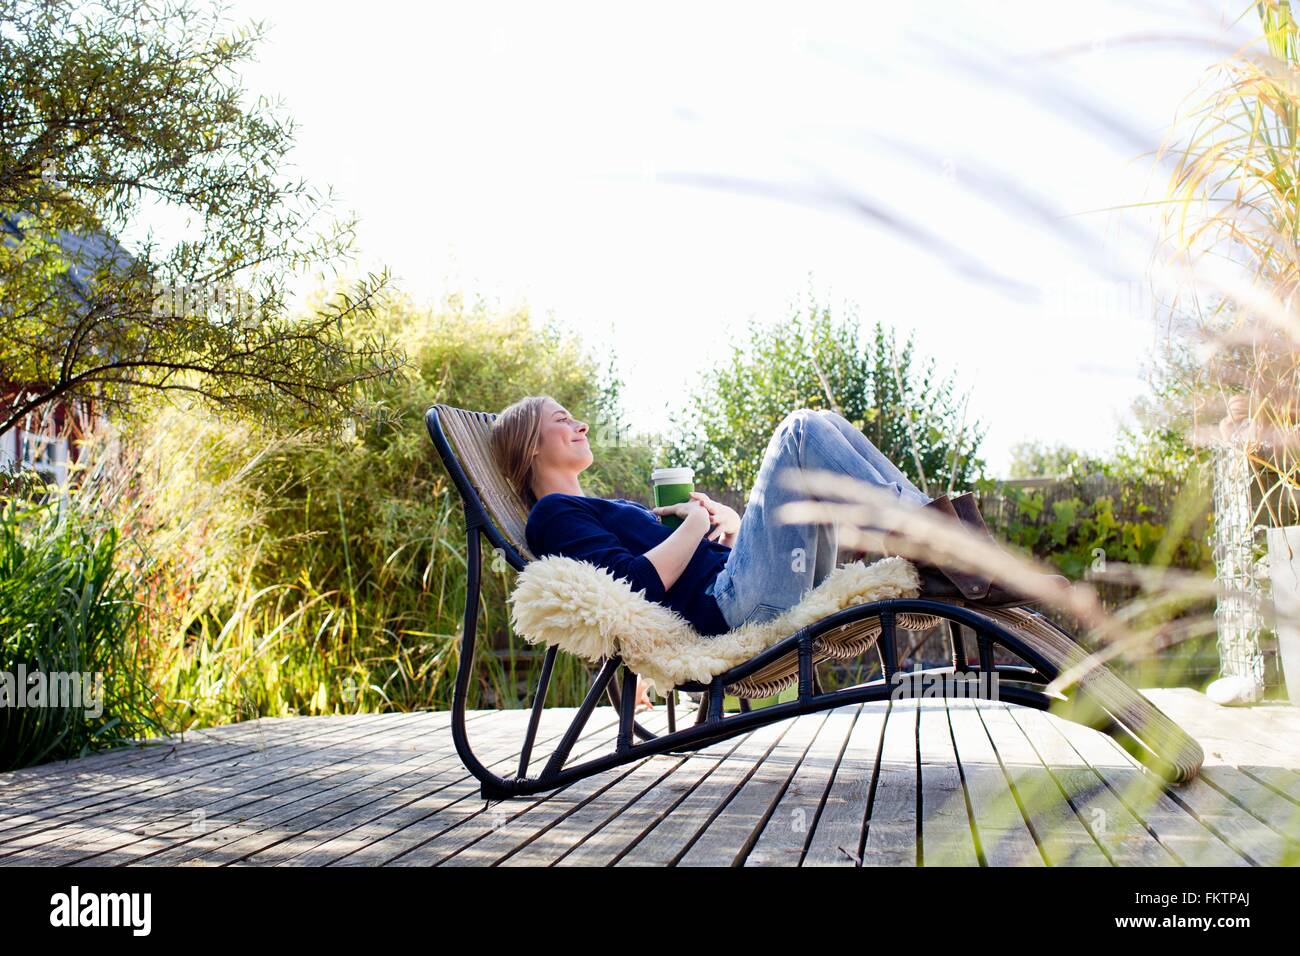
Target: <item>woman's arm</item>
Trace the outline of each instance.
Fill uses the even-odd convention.
[[[667,590],[677,581],[710,523],[707,512],[695,501],[676,506],[684,518],[681,526],[661,543],[643,554],[637,554],[623,545],[622,541],[584,508],[570,507],[552,515],[535,530],[538,556],[556,554],[588,562],[610,570],[615,577],[627,580],[635,591],[643,591],[649,600],[661,601]]]
[[[665,591],[674,585],[695,553],[701,539],[711,524],[709,514],[701,504],[691,501],[676,506],[654,509],[656,513],[681,515],[684,519],[668,538],[645,553],[645,557],[653,564],[663,583]]]

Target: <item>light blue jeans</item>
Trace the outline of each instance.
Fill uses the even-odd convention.
[[[806,592],[821,582],[836,565],[838,542],[833,524],[776,523],[775,512],[786,502],[808,499],[810,495],[776,482],[775,475],[786,469],[827,469],[863,480],[893,493],[901,501],[923,505],[932,500],[906,477],[861,431],[835,412],[803,408],[788,414],[771,438],[743,514],[735,546],[710,589],[731,629],[753,620],[768,620],[798,603]]]

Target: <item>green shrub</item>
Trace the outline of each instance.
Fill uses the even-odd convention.
[[[163,729],[156,699],[142,673],[138,625],[140,610],[130,579],[119,564],[121,545],[116,528],[86,516],[59,498],[43,503],[10,497],[0,507],[0,676],[7,686],[0,690],[0,770],[13,769],[48,760],[79,755],[127,740],[158,734]],[[54,691],[60,675],[68,675],[77,697]],[[19,682],[20,671],[38,678]]]

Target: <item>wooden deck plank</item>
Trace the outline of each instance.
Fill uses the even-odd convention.
[[[457,865],[495,865],[518,845],[527,844],[564,816],[565,808],[571,810],[593,792],[599,792],[643,766],[644,761],[620,767],[571,784],[559,790],[482,805],[482,810],[394,861],[395,866]],[[567,765],[611,752],[617,733],[617,719],[599,731],[583,737],[580,747],[575,747]],[[665,719],[656,714],[642,714],[636,719],[657,735]],[[545,865],[545,855],[538,853],[538,865]]]
[[[414,722],[405,734],[381,734],[331,748],[327,760],[318,749],[291,760],[255,764],[225,780],[176,794],[141,819],[141,808],[130,808],[138,815],[122,831],[133,835],[134,839],[113,841],[105,845],[81,843],[82,857],[73,864],[94,866],[166,863],[172,855],[205,839],[219,841],[235,827],[281,808],[297,806],[321,793],[339,792],[335,789],[374,770],[424,753],[427,734]],[[433,759],[452,760],[452,755],[435,751]],[[89,848],[97,852],[92,857],[84,854]]]
[[[1156,705],[1202,744],[1206,754],[1206,765],[1247,763],[1296,770],[1300,769],[1300,714],[1295,713],[1298,709],[1288,705],[1268,704],[1249,707],[1226,707],[1215,704],[1202,694],[1184,687],[1143,691]]]
[[[1191,866],[1248,866],[1250,862],[1172,798],[1166,785],[1143,767],[1110,737],[1068,721],[1059,721],[1058,729],[1080,755],[1106,783],[1117,797],[1181,863]]]
[[[328,865],[357,866],[387,865],[470,822],[504,821],[513,807],[529,797],[490,803],[481,800],[478,780],[467,773],[457,779],[451,786],[422,798],[402,810],[388,823],[364,829],[353,837],[344,836],[345,842],[359,845],[338,847],[346,852],[334,854]],[[509,728],[496,719],[473,745],[489,769],[503,776],[516,773],[523,732],[523,727]],[[598,708],[593,714],[573,750],[573,759],[579,759],[613,740],[616,718],[611,708]],[[577,708],[551,709],[543,713],[539,726],[538,746],[533,759],[548,755],[572,721]],[[448,841],[453,847],[472,838],[470,828],[459,835],[453,835]],[[322,844],[312,854],[329,852],[328,844]]]
[[[1300,773],[1282,768],[1264,767],[1255,764],[1243,763],[1238,767],[1263,784],[1296,804],[1300,806]]]
[[[975,712],[983,721],[1001,765],[1011,784],[1017,800],[1045,860],[1052,866],[1110,866],[1110,862],[1063,795],[1055,780],[1041,761],[1020,727],[1008,712],[1008,705],[1000,702],[976,701]]]
[[[860,864],[867,812],[878,765],[882,740],[889,706],[887,702],[864,703],[857,714],[845,748],[803,858],[803,866],[855,866]]]
[[[686,798],[676,805],[647,832],[617,861],[616,866],[659,866],[673,864],[735,793],[761,761],[778,746],[793,722],[783,721],[757,728],[741,741],[725,762],[706,777]]]
[[[329,734],[310,734],[296,753],[290,741],[265,751],[253,751],[227,764],[206,767],[201,773],[167,781],[171,785],[96,806],[72,815],[58,815],[22,828],[22,835],[0,846],[0,865],[23,863],[36,851],[47,861],[62,864],[129,844],[154,830],[189,826],[195,819],[192,812],[204,809],[212,792],[241,789],[293,766],[308,768],[320,766],[322,752],[335,747],[337,756],[349,753],[349,748],[378,746],[390,737],[370,723],[350,730],[345,723]],[[422,725],[409,721],[391,726],[405,729],[404,734],[428,733]]]
[[[118,774],[125,766],[135,766],[170,758],[179,753],[197,753],[205,747],[211,748],[259,738],[266,739],[280,732],[297,732],[301,717],[262,718],[181,732],[170,738],[152,738],[81,757],[61,759],[31,767],[0,773],[5,797],[26,796],[32,793],[44,793],[52,780],[64,785],[85,780],[107,772]],[[319,721],[348,722],[388,715],[367,714],[363,715],[336,715],[311,718]]]
[[[1219,765],[1202,768],[1201,778],[1277,833],[1281,837],[1294,843],[1300,843],[1300,806],[1283,795],[1235,767]]]
[[[1286,841],[1279,839],[1277,833],[1197,775],[1198,777],[1168,790],[1168,796],[1203,826],[1213,832],[1224,842],[1254,865],[1283,865],[1287,855]]]
[[[1045,860],[1021,811],[989,737],[975,710],[975,702],[967,699],[947,700],[950,726],[954,738],[956,756],[971,805],[979,854],[987,866],[1045,866]]]
[[[1191,689],[1177,688],[1147,692],[1154,702],[1202,742],[1207,759],[1195,786],[1186,790],[1184,805],[1197,814],[1206,813],[1206,822],[1238,851],[1259,863],[1275,865],[1300,863],[1300,806],[1290,794],[1296,789],[1292,781],[1300,762],[1300,709],[1287,704],[1267,703],[1246,707],[1223,707]],[[1272,832],[1275,846],[1268,846],[1268,833]]]
[[[481,800],[476,781],[467,778],[463,797],[369,848],[357,861],[350,856],[341,862],[345,865],[362,865],[378,853],[387,865],[408,866],[433,865],[508,822],[512,818],[537,802],[550,799],[551,793],[487,802]],[[569,763],[608,752],[617,733],[617,716],[612,708],[596,708],[570,756]],[[517,756],[518,735],[511,734],[506,748]],[[571,713],[563,723],[568,726]]]
[[[827,717],[829,712],[802,715],[792,720],[779,748],[773,750],[758,765],[704,829],[678,861],[678,866],[740,866],[761,831],[771,821],[771,817]],[[797,808],[791,807],[791,816],[773,823],[779,827],[807,826],[808,820]]]
[[[1203,776],[1183,786],[1167,787],[1106,736],[1038,711],[995,702],[926,700],[853,705],[767,725],[692,753],[652,756],[537,796],[485,803],[452,745],[448,712],[277,719],[196,732],[172,746],[132,748],[0,775],[0,865],[624,865],[1144,865],[1272,865],[1300,863],[1300,709],[1284,706],[1221,709],[1191,690],[1146,691],[1155,704],[1207,744]],[[474,750],[495,772],[515,773],[526,710],[468,713]],[[574,750],[570,764],[610,751],[617,726],[613,708],[599,707]],[[532,769],[538,770],[575,710],[545,711]],[[663,707],[638,719],[660,733],[666,717]]]
[[[5,829],[0,829],[0,853],[23,835],[119,812],[124,808],[223,777],[238,768],[271,761],[291,750],[298,752],[309,746],[313,733],[305,726],[300,726],[293,737],[286,736],[262,749],[244,746],[217,750],[202,747],[201,760],[195,761],[192,755],[182,751],[151,773],[140,778],[137,771],[125,774],[119,787],[99,783],[82,796],[80,789],[72,790],[78,796],[68,797],[66,788],[60,787],[58,795],[53,800],[31,801],[25,814],[12,816]],[[368,722],[359,724],[335,723],[328,733],[330,740],[344,740],[368,733],[377,733],[375,724]],[[388,726],[400,727],[402,722],[396,721]],[[317,731],[314,736],[326,736]]]
[[[1017,707],[1006,710],[1019,725],[1092,837],[1116,866],[1176,866],[1179,861],[1146,827],[1144,822],[1106,786],[1105,781],[1080,755],[1061,732],[1060,725],[1067,721],[1047,713],[1029,708]]]
[[[680,756],[656,755],[636,765],[626,774],[599,793],[598,799],[589,800],[560,818],[558,822],[541,831],[525,845],[518,846],[500,860],[501,866],[553,866],[567,853],[583,843],[591,833],[603,828],[608,832],[621,828],[618,823],[625,810],[647,791],[661,787],[668,777],[684,763],[686,758]]]
[[[465,773],[452,786],[417,801],[387,825],[367,834],[363,843],[330,861],[333,866],[367,866],[388,865],[440,837],[453,849],[473,838],[473,828],[479,826],[499,826],[520,805],[539,797],[523,797],[486,803],[481,798],[477,779]],[[517,773],[524,728],[507,728],[495,722],[479,740],[473,741],[474,752],[483,754],[486,768],[502,776]],[[572,760],[606,746],[614,734],[616,718],[611,708],[599,708],[593,713],[573,750]],[[556,744],[572,721],[577,708],[544,710],[538,732],[538,744]],[[541,746],[533,758],[549,756],[551,747]],[[468,828],[454,835],[461,825]]]
[[[606,822],[570,851],[556,860],[558,866],[603,866],[615,864],[620,857],[726,760],[750,735],[742,734],[687,755],[665,778],[643,791],[616,816]]]
[[[147,762],[128,762],[112,768],[57,778],[57,786],[45,786],[39,794],[18,795],[4,786],[5,812],[0,813],[0,837],[16,827],[26,827],[36,820],[102,807],[106,803],[119,803],[132,796],[156,792],[159,787],[182,780],[243,757],[273,752],[277,748],[300,743],[321,730],[308,724],[310,718],[285,727],[274,735],[260,734],[250,729],[245,735],[214,743],[207,739],[193,746],[187,745],[151,753]],[[370,715],[357,723],[338,722],[331,725],[331,733],[356,734],[367,727],[400,726],[402,714]],[[0,775],[0,784],[7,784],[6,775]]]
[[[1274,866],[1287,864],[1291,850],[1276,832],[1243,809],[1205,781],[1198,778],[1181,785],[1170,793],[1173,798],[1207,828],[1213,831],[1226,843],[1256,865]]]
[[[205,865],[242,860],[299,834],[326,827],[333,820],[385,794],[373,791],[375,787],[392,781],[397,789],[409,786],[427,785],[430,777],[429,761],[418,754],[394,765],[381,768],[347,782],[322,794],[313,793],[282,812],[254,817],[231,829],[235,832],[215,846],[208,846],[200,853],[186,851],[183,862],[199,862]],[[518,731],[501,736],[499,745],[506,761],[516,756],[527,716],[524,710],[502,711],[495,721]],[[477,792],[477,783],[449,759],[445,763],[445,772],[452,782],[458,782],[470,792]],[[440,789],[446,780],[439,780],[435,785]],[[441,756],[432,763],[443,763]]]
[[[919,700],[918,755],[920,774],[920,844],[917,855],[922,866],[979,866],[980,862],[975,843],[971,815],[951,733],[946,702],[942,697]]]
[[[246,857],[244,861],[258,865],[327,865],[402,827],[431,815],[456,800],[464,799],[477,789],[477,781],[466,773],[457,755],[453,754],[438,764],[434,773],[424,772],[394,781],[378,799],[357,802],[353,808]],[[503,775],[517,772],[519,753],[527,720],[526,711],[505,711],[493,723],[494,741],[477,752],[490,770]],[[573,710],[562,713],[544,714],[538,728],[537,745],[544,747],[557,741],[572,718]]]
[[[257,751],[302,735],[305,721],[316,721],[318,729],[323,730],[365,722],[400,722],[407,714],[391,712],[380,714],[344,715],[309,717],[263,718],[185,732],[170,739],[155,739],[105,752],[0,774],[4,795],[29,799],[36,794],[43,804],[58,797],[48,784],[55,781],[63,791],[74,790],[85,795],[100,781],[116,788],[125,780],[153,776],[155,771],[167,772],[175,766],[202,762],[214,756],[218,758],[232,750]],[[43,772],[30,780],[27,775],[38,771]]]
[[[862,859],[863,866],[918,866],[917,815],[919,772],[917,757],[918,707],[916,699],[892,701],[887,715],[875,788],[866,823],[866,841]]]
[[[561,789],[521,799],[504,801],[499,806],[506,816],[482,815],[431,841],[395,861],[398,866],[442,865],[455,867],[497,864],[522,847],[526,847],[566,817],[637,769],[644,761],[657,759],[648,757],[639,762],[625,765],[571,783]],[[604,755],[612,750],[617,731],[616,721],[608,730],[592,736],[593,745],[589,751],[592,756]],[[640,718],[649,731],[658,733],[666,722],[666,715],[656,714]],[[577,763],[577,755],[567,765]]]
[[[851,705],[829,711],[826,721],[822,724],[775,810],[744,860],[744,866],[800,866],[809,839],[821,824],[821,817],[831,784],[840,766],[861,705]]]
[[[338,863],[353,854],[364,853],[373,845],[427,819],[456,802],[476,798],[478,786],[477,780],[464,771],[457,758],[456,765],[427,780],[337,819],[322,828],[314,829],[285,842],[277,852],[282,865],[322,866]],[[497,720],[484,729],[492,730],[491,742],[478,747],[476,752],[490,771],[503,775],[516,773],[525,720],[521,718],[507,727]],[[547,712],[539,722],[536,746],[542,749],[557,742],[572,717],[572,709],[563,713]],[[264,862],[260,854],[252,858],[252,862]]]

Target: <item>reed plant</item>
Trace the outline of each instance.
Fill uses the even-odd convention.
[[[129,569],[123,566],[124,543],[113,524],[82,510],[68,500],[29,488],[16,491],[11,484],[0,503],[0,683],[0,771],[49,760],[80,755],[142,737],[156,736],[165,730],[165,708],[150,686],[146,670],[147,652],[140,639],[142,610]]]
[[[1262,39],[1222,61],[1176,124],[1161,154],[1172,161],[1161,248],[1162,264],[1183,278],[1169,308],[1193,358],[1179,369],[1194,439],[1205,445],[1236,436],[1247,440],[1259,484],[1258,518],[1276,527],[1300,521],[1300,325],[1294,309],[1300,286],[1300,259],[1295,253],[1300,224],[1300,34],[1289,0],[1263,0],[1251,7],[1260,17]]]
[[[452,297],[433,310],[394,298],[377,320],[404,345],[411,360],[401,374],[359,395],[367,416],[333,432],[265,433],[254,423],[220,417],[182,400],[147,418],[104,429],[83,444],[68,502],[119,533],[114,558],[136,616],[121,622],[115,643],[136,647],[160,726],[173,731],[259,717],[447,708],[450,704],[465,597],[465,532],[460,502],[423,429],[422,414],[434,401],[494,410],[528,392],[549,392],[567,404],[616,421],[618,385],[571,336],[532,322],[525,311],[502,313]],[[487,645],[471,691],[471,706],[521,706],[541,665],[535,649],[512,633],[505,605],[514,573],[487,554],[481,626]],[[601,464],[587,482],[593,494],[615,495],[649,472],[650,450],[614,426],[597,435]],[[574,703],[586,689],[587,669],[580,661],[559,661],[551,684],[555,701]]]

